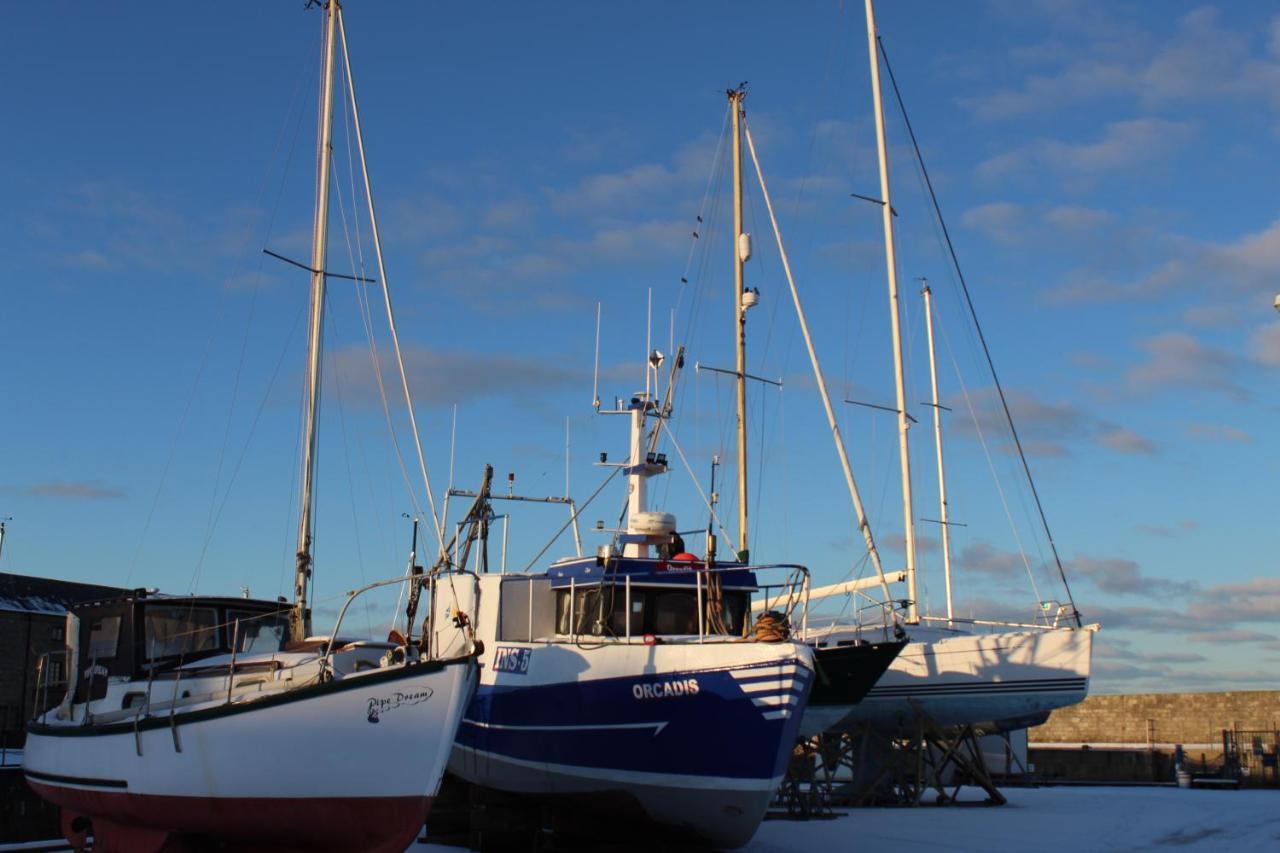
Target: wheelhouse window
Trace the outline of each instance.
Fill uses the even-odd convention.
[[[696,593],[681,591],[664,591],[653,594],[654,606],[653,633],[660,635],[686,635],[699,633],[699,625]]]
[[[271,654],[282,650],[287,636],[288,624],[288,614],[282,612],[266,613],[243,611],[227,611],[228,634],[235,634],[234,645],[238,654],[255,653]]]
[[[660,636],[696,635],[699,631],[697,590],[643,587],[634,584],[631,589],[630,616],[628,621],[625,585],[615,584],[575,590],[572,597],[567,589],[557,590],[557,633],[596,636],[625,636],[629,633],[633,637],[648,633]],[[719,608],[704,596],[704,631],[708,634],[743,635],[748,612],[749,593],[733,591],[722,594]]]
[[[148,607],[145,612],[145,639],[146,659],[153,660],[190,655],[217,650],[218,646],[218,611],[214,608],[206,608],[175,605]]]
[[[627,607],[625,586],[612,585],[576,590],[571,599],[570,590],[557,590],[557,634],[580,634],[596,636],[625,636],[628,632],[626,615]],[[631,604],[630,634],[637,635],[643,633],[645,606],[644,597],[633,597]]]

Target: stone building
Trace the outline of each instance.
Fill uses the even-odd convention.
[[[37,661],[46,653],[64,649],[65,615],[69,606],[82,602],[117,597],[127,592],[122,588],[5,573],[0,573],[0,747],[16,748],[21,746],[25,724],[33,710]],[[51,661],[51,677],[58,680],[65,679],[61,661]]]

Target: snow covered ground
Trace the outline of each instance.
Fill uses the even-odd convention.
[[[1010,803],[1001,807],[966,806],[943,808],[849,810],[838,819],[803,822],[775,820],[764,823],[744,853],[788,853],[805,850],[911,853],[918,851],[948,853],[952,851],[1016,853],[1051,850],[1090,851],[1280,851],[1280,790],[1183,790],[1175,788],[1125,787],[1046,787],[1031,789],[1004,789]],[[459,848],[416,844],[406,853],[458,853]]]
[[[994,808],[977,807],[852,810],[837,820],[801,824],[779,821],[766,821],[745,851],[752,853],[779,853],[801,849],[856,849],[861,853],[880,851],[1042,851],[1056,849],[1079,851],[1128,851],[1175,849],[1179,851],[1280,851],[1280,790],[1190,790],[1144,787],[1046,787],[1031,789],[1004,789],[1009,804]]]

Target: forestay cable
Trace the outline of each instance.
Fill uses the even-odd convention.
[[[438,554],[441,558],[447,552],[443,537],[442,521],[437,512],[424,454],[400,344],[388,285],[366,158],[363,137],[341,9],[337,13],[338,30],[342,45],[343,61],[352,111],[352,117],[360,159],[379,277],[391,335],[421,474],[423,481],[439,550]]]

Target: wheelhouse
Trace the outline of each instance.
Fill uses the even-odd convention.
[[[85,677],[78,680],[75,702],[102,698],[109,679],[149,679],[201,660],[232,654],[258,654],[284,651],[290,610],[284,602],[234,598],[155,595],[141,589],[125,597],[77,605],[71,612],[79,619],[79,668]]]
[[[709,570],[701,562],[637,558],[614,558],[603,563],[595,559],[566,560],[553,566],[548,572],[555,596],[556,634],[612,637],[724,635],[745,636],[750,623],[751,597],[759,588],[754,572],[738,564],[724,564]]]

